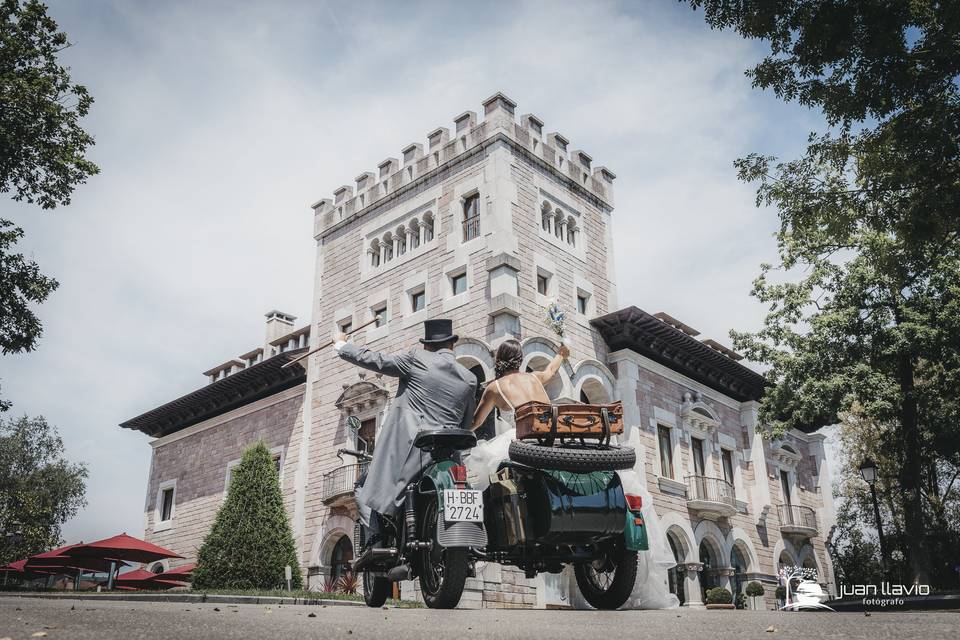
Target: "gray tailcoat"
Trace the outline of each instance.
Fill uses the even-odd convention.
[[[399,378],[398,390],[376,441],[373,460],[370,464],[365,482],[356,495],[363,519],[367,521],[370,509],[387,514],[395,512],[402,503],[402,495],[406,486],[429,461],[429,456],[413,446],[414,437],[421,429],[452,428],[470,428],[475,407],[476,378],[468,369],[456,362],[453,351],[447,349],[431,352],[415,349],[405,354],[393,356],[371,351],[348,342],[339,351],[340,357],[356,365],[385,375]]]

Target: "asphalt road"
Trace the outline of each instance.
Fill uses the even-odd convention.
[[[0,640],[17,640],[37,637],[83,639],[190,639],[333,638],[402,640],[428,638],[432,640],[474,638],[629,640],[648,638],[671,640],[707,638],[714,640],[756,638],[777,639],[863,638],[868,640],[930,638],[943,639],[960,637],[960,612],[895,613],[863,613],[710,611],[627,611],[621,612],[516,610],[436,611],[421,609],[370,609],[359,607],[288,605],[284,606],[109,602],[0,597]]]

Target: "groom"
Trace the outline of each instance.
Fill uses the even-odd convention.
[[[372,545],[380,541],[379,519],[377,512],[387,515],[397,512],[402,502],[405,488],[420,472],[425,462],[421,453],[413,444],[416,434],[422,429],[453,428],[469,429],[474,413],[477,379],[470,371],[457,362],[452,348],[459,337],[452,332],[452,321],[447,318],[424,321],[423,350],[414,349],[401,355],[389,355],[354,346],[342,332],[333,346],[341,358],[356,365],[385,375],[399,378],[399,386],[377,440],[374,455],[362,487],[357,490],[356,497],[362,519],[367,522],[369,530],[368,544]]]

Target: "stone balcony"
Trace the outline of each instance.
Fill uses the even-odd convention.
[[[782,535],[805,539],[815,538],[820,534],[815,511],[808,506],[783,504],[778,506],[778,511],[780,523],[780,530]]]
[[[696,512],[704,519],[715,520],[719,518],[729,517],[737,513],[738,509],[733,485],[723,479],[694,475],[686,477],[686,495],[688,508]]]
[[[366,464],[353,464],[339,467],[324,474],[322,488],[322,502],[328,506],[351,506],[355,504],[355,484],[366,468]]]

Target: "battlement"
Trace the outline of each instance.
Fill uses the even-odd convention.
[[[569,149],[570,141],[559,133],[544,134],[544,122],[532,114],[525,114],[516,122],[516,103],[502,93],[498,92],[483,101],[483,120],[478,120],[477,112],[467,111],[453,118],[453,128],[439,127],[427,134],[425,144],[413,142],[401,150],[399,158],[387,158],[377,166],[377,171],[363,171],[354,180],[357,188],[345,184],[334,191],[332,199],[324,198],[311,205],[315,215],[315,237],[319,238],[325,231],[353,217],[366,209],[382,203],[432,176],[448,164],[458,161],[464,155],[478,151],[491,141],[501,136],[515,148],[524,152],[567,183],[569,187],[612,208],[614,173],[602,166],[592,167],[593,159],[586,151]]]

